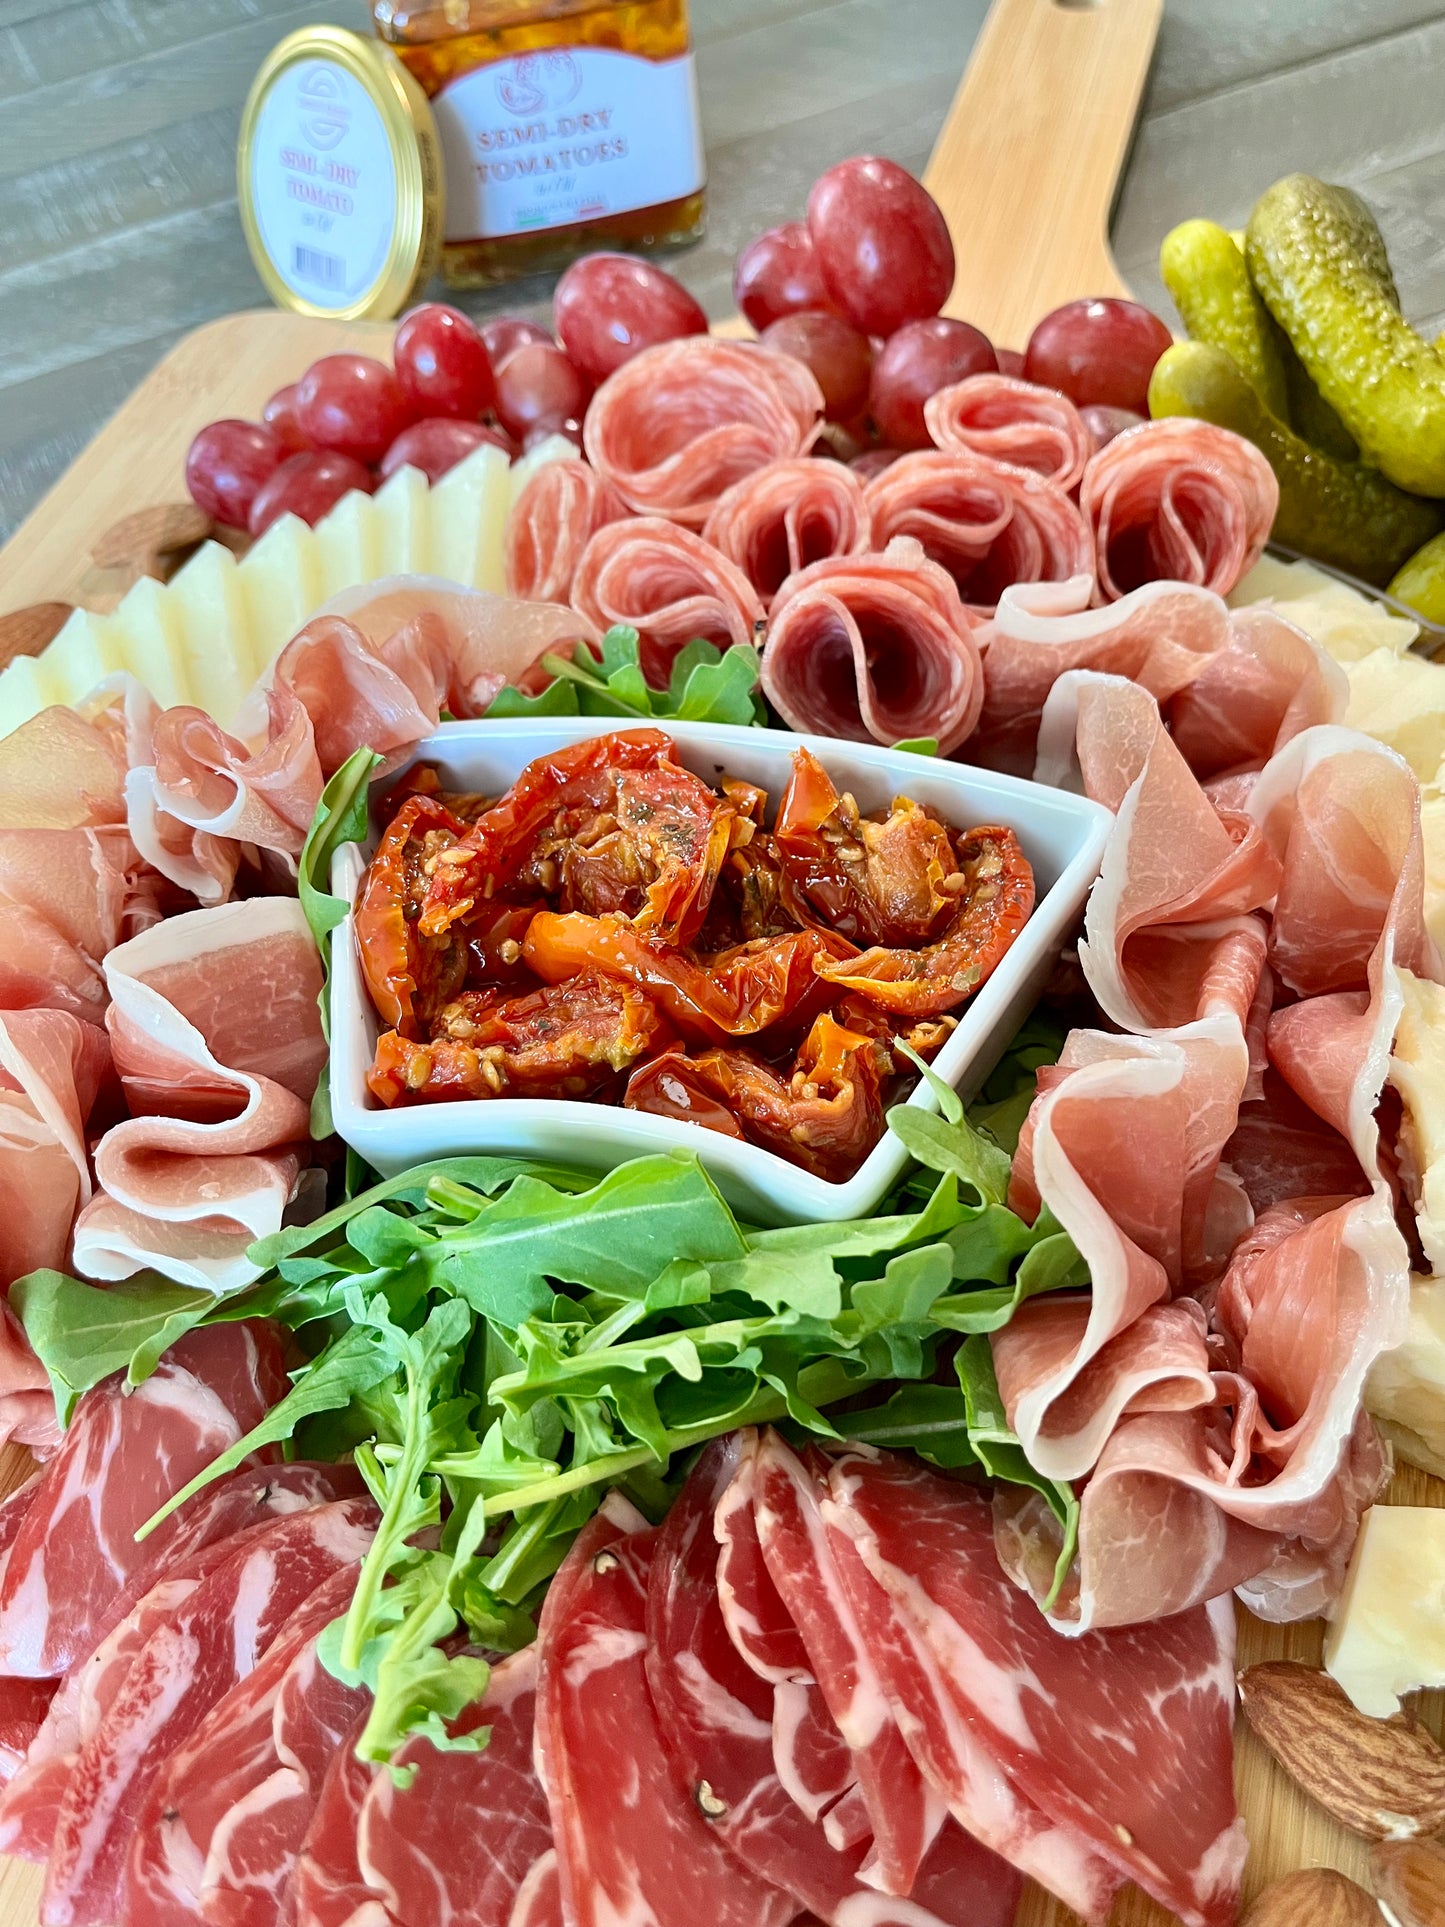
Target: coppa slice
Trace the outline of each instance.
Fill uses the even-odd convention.
[[[394,1765],[416,1772],[410,1786],[398,1786],[390,1772],[376,1774],[363,1805],[358,1832],[358,1863],[363,1876],[403,1927],[507,1927],[536,1864],[552,1850],[552,1824],[532,1759],[537,1683],[537,1651],[532,1645],[495,1667],[485,1696],[455,1721],[455,1733],[491,1730],[484,1751],[440,1751],[426,1738],[411,1739],[398,1755]]]
[[[128,1394],[118,1374],[82,1397],[58,1451],[44,1471],[0,1574],[0,1669],[39,1677],[64,1673],[96,1645],[96,1628],[122,1589],[141,1570],[156,1572],[182,1525],[174,1517],[140,1544],[134,1533],[176,1490],[253,1428],[288,1387],[276,1329],[258,1320],[198,1328],[173,1345],[150,1378]]]
[[[45,1886],[43,1916],[51,1927],[100,1927],[117,1919],[127,1850],[156,1773],[220,1697],[254,1666],[294,1610],[332,1573],[364,1556],[379,1516],[370,1500],[346,1500],[279,1521],[251,1537],[243,1550],[208,1575],[170,1621],[153,1635],[95,1734],[81,1750],[61,1807]]]
[[[870,1823],[874,1847],[859,1875],[886,1893],[908,1895],[942,1821],[942,1808],[926,1787],[901,1735],[831,1555],[812,1475],[771,1428],[761,1436],[756,1455],[754,1512],[764,1559],[780,1595],[792,1615],[832,1718],[851,1750],[859,1788]]]
[[[354,1750],[365,1719],[358,1720],[331,1761],[321,1786],[316,1809],[304,1840],[292,1880],[283,1898],[279,1927],[398,1927],[394,1919],[360,1872],[357,1855],[357,1836],[363,1804],[374,1774],[370,1765],[358,1759]]]
[[[1233,1618],[1229,1600],[1145,1625],[1066,1638],[1056,1633],[997,1565],[990,1505],[982,1493],[898,1457],[854,1451],[834,1463],[825,1517],[854,1543],[863,1564],[941,1672],[963,1722],[1003,1773],[1052,1820],[1085,1836],[1100,1856],[1193,1927],[1226,1927],[1236,1919],[1246,1840],[1235,1809],[1232,1776]]]
[[[795,1898],[749,1873],[732,1858],[700,1809],[676,1785],[661,1747],[646,1671],[648,1573],[658,1536],[637,1521],[637,1530],[625,1529],[604,1511],[580,1535],[548,1593],[540,1623],[536,1764],[547,1794],[558,1851],[564,1916],[577,1927],[599,1927],[621,1921],[643,1927],[785,1927],[797,1911]]]
[[[275,1735],[283,1690],[294,1669],[308,1656],[314,1660],[316,1637],[348,1606],[359,1567],[349,1563],[324,1580],[291,1615],[254,1669],[226,1693],[157,1775],[130,1847],[125,1874],[125,1918],[152,1923],[193,1921],[198,1910],[218,1927],[271,1927],[311,1813],[304,1780],[278,1757]],[[341,1715],[332,1725],[333,1744],[362,1711],[366,1695],[331,1682],[342,1701]],[[304,1704],[293,1714],[304,1719]]]
[[[860,1884],[856,1877],[868,1833],[837,1850],[789,1797],[773,1771],[770,1686],[744,1663],[728,1635],[718,1595],[713,1513],[729,1489],[751,1435],[735,1434],[707,1448],[660,1530],[648,1587],[648,1677],[666,1750],[679,1788],[711,1821],[717,1835],[743,1866],[788,1889],[813,1915],[842,1927],[1009,1927],[1022,1885],[1013,1869],[953,1826],[946,1824],[921,1870],[914,1898],[891,1898]],[[848,1794],[833,1812],[839,1814],[852,1798]]]

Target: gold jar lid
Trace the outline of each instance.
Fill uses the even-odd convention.
[[[276,304],[314,317],[388,319],[398,314],[435,271],[443,223],[443,174],[435,123],[422,89],[387,47],[345,29],[321,25],[297,30],[272,50],[255,78],[243,111],[238,152],[238,188],[242,223],[253,261]]]

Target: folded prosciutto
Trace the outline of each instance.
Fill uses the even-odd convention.
[[[928,735],[937,738],[940,753],[949,754],[971,735],[983,702],[983,674],[970,620],[946,571],[927,558],[918,542],[899,539],[880,554],[846,556],[815,563],[785,581],[774,598],[762,669],[762,686],[769,699],[795,730],[890,744]]]

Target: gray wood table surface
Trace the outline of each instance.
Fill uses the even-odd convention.
[[[365,0],[0,0],[0,536],[7,534],[175,338],[216,315],[265,300],[240,234],[234,195],[234,155],[240,105],[261,58],[285,32],[322,19],[365,28]],[[1196,212],[1238,225],[1260,189],[1295,168],[1354,185],[1375,205],[1387,232],[1407,312],[1434,332],[1445,314],[1445,7],[1414,0],[1168,0],[1144,115],[1118,206],[1114,242],[1122,272],[1141,297],[1168,311],[1156,274],[1157,242],[1174,222]],[[715,316],[731,312],[731,259],[753,232],[800,213],[808,185],[822,168],[848,153],[875,150],[921,170],[986,9],[986,0],[692,0],[710,168],[710,232],[674,265]],[[548,287],[535,281],[463,301],[474,310],[541,312]]]

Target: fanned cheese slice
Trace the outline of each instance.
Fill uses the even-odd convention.
[[[338,591],[394,574],[432,574],[475,588],[504,592],[504,539],[507,516],[516,494],[539,465],[574,451],[565,439],[554,436],[512,466],[497,448],[483,445],[432,488],[418,471],[403,468],[372,497],[351,493],[313,530],[289,515],[274,524],[240,562],[222,544],[206,543],[167,586],[145,579],[135,585],[110,616],[77,610],[40,656],[19,658],[0,674],[0,736],[51,704],[80,702],[108,676],[126,670],[143,682],[162,706],[191,702],[229,725],[246,694],[308,617]]]
[[[1399,1710],[1400,1695],[1418,1688],[1445,1686],[1445,1509],[1374,1505],[1364,1516],[1342,1596],[1326,1638],[1325,1667],[1363,1712],[1383,1719]]]

